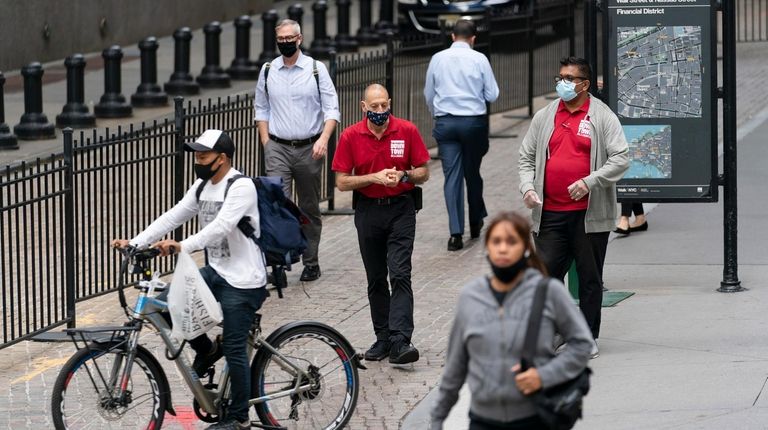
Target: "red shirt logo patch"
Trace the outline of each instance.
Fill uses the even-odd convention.
[[[390,142],[391,158],[403,158],[404,156],[405,144],[405,140],[391,140]]]
[[[591,130],[590,121],[586,120],[581,120],[579,126],[577,134],[578,136],[587,138],[591,138]]]

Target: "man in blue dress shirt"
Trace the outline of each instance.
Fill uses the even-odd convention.
[[[482,158],[489,150],[488,127],[486,104],[497,100],[499,89],[488,60],[483,54],[472,49],[476,38],[475,24],[468,20],[460,20],[455,25],[452,33],[453,43],[451,47],[435,54],[431,59],[427,72],[424,94],[429,108],[435,119],[433,135],[437,142],[445,179],[444,194],[449,217],[450,237],[447,250],[454,251],[463,248],[464,218],[464,202],[463,179],[466,183],[469,212],[470,235],[473,239],[479,237],[484,218],[487,214],[482,194],[483,182],[480,172]]]
[[[258,126],[260,140],[263,145],[267,174],[271,176],[282,176],[284,183],[284,191],[287,196],[292,196],[292,186],[295,182],[299,206],[312,222],[302,226],[308,241],[308,247],[302,258],[304,267],[300,281],[315,281],[321,274],[318,259],[318,253],[322,224],[319,205],[323,159],[327,153],[328,143],[340,118],[338,96],[325,65],[303,54],[299,48],[302,42],[300,26],[296,21],[284,19],[276,27],[276,40],[281,56],[263,66],[257,83],[255,95],[255,116]]]

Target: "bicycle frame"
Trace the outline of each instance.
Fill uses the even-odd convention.
[[[157,299],[154,295],[154,287],[149,287],[148,282],[139,282],[140,292],[129,318],[135,327],[128,335],[126,364],[120,376],[120,383],[114,395],[123,401],[125,397],[128,381],[143,325],[147,322],[156,329],[167,349],[166,358],[172,357],[186,384],[203,411],[216,416],[220,413],[219,407],[229,392],[228,366],[224,366],[218,378],[218,390],[207,389],[181,351],[181,345],[171,336],[172,330],[160,313],[167,311],[167,302]],[[311,378],[308,373],[291,362],[261,336],[260,317],[257,317],[249,335],[247,353],[250,362],[254,356],[254,352],[263,350],[272,354],[276,364],[296,380],[292,388],[282,390],[249,400],[249,406],[275,399],[305,392],[312,389]],[[122,365],[118,360],[110,373],[110,386],[114,387],[118,380],[116,373]],[[151,272],[144,266],[142,272],[143,281],[151,280]],[[123,281],[121,277],[119,288],[122,296]],[[122,267],[126,267],[125,260]]]

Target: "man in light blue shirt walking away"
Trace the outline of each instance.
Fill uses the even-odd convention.
[[[437,142],[445,179],[444,194],[449,217],[450,238],[447,249],[452,252],[463,248],[464,218],[464,200],[463,179],[466,183],[469,212],[470,235],[473,239],[479,237],[484,218],[487,214],[483,198],[483,182],[480,172],[482,158],[489,150],[487,103],[495,101],[500,92],[488,60],[483,54],[472,49],[476,38],[476,28],[471,20],[460,20],[455,25],[452,33],[453,43],[450,48],[441,51],[433,56],[428,67],[424,94],[429,108],[435,119],[433,135]]]
[[[325,65],[303,54],[299,48],[303,40],[299,23],[285,18],[276,26],[276,40],[281,56],[262,67],[255,91],[255,118],[257,122],[260,140],[264,147],[265,164],[268,176],[282,176],[285,195],[292,197],[292,186],[295,182],[299,206],[309,218],[310,223],[302,226],[309,245],[302,258],[304,267],[300,281],[314,281],[321,276],[318,254],[322,223],[319,205],[323,160],[327,153],[328,143],[340,118],[338,96]]]

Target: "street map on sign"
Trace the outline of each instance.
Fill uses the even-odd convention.
[[[700,118],[702,114],[702,34],[700,26],[661,26],[657,27],[619,27],[617,33],[618,113],[621,117],[632,118]]]

